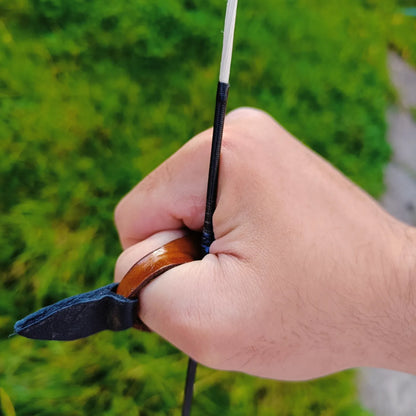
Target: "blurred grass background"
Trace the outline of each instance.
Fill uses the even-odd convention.
[[[115,203],[139,180],[185,142],[212,122],[225,4],[225,0],[166,0],[158,2],[143,0],[0,0],[0,414],[5,416],[62,415],[168,415],[179,414],[187,358],[156,336],[132,331],[99,334],[87,339],[68,343],[38,342],[16,337],[7,339],[16,320],[44,305],[111,282],[114,262],[120,250],[112,218]],[[384,137],[386,132],[385,109],[393,98],[386,68],[386,51],[392,47],[411,63],[416,64],[415,18],[404,16],[400,8],[416,6],[416,1],[374,0],[326,0],[242,0],[239,7],[231,82],[230,108],[249,105],[262,108],[376,197],[383,191],[382,173],[390,153]],[[369,415],[358,403],[353,371],[306,383],[282,383],[199,368],[193,415],[232,415],[333,416]]]

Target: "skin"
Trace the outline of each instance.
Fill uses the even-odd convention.
[[[239,371],[263,377],[285,380],[306,380],[356,366],[375,366],[416,373],[416,288],[416,230],[399,222],[389,215],[369,196],[318,155],[300,143],[267,114],[258,110],[243,108],[230,113],[226,120],[221,158],[217,209],[214,216],[215,241],[208,256],[170,270],[147,286],[141,294],[141,319],[153,330],[202,364],[218,369]],[[135,187],[116,207],[115,220],[124,251],[116,263],[115,280],[120,281],[131,265],[150,251],[182,235],[184,227],[200,231],[203,223],[208,165],[212,131],[207,130],[192,139]]]

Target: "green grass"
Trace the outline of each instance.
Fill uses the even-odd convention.
[[[141,336],[133,332],[122,334],[103,333],[86,340],[64,344],[55,342],[35,342],[14,338],[8,341],[9,358],[0,367],[3,389],[13,398],[19,415],[53,416],[57,414],[74,415],[102,414],[109,415],[173,415],[178,413],[178,404],[181,400],[186,358],[154,335]],[[308,383],[282,383],[265,380],[234,373],[225,373],[199,367],[195,389],[194,414],[207,415],[224,414],[232,416],[243,415],[272,415],[311,416],[315,415],[336,416],[369,416],[356,402],[356,393],[353,373],[349,372]]]
[[[35,415],[155,415],[178,414],[187,358],[156,336],[129,331],[121,334],[103,333],[82,341],[67,343],[36,342],[16,337],[8,339],[15,320],[50,302],[111,282],[113,265],[120,250],[112,219],[114,207],[121,196],[190,137],[211,125],[220,52],[225,1],[169,0],[154,3],[147,0],[87,1],[79,0],[0,0],[0,337],[0,402],[2,414]],[[306,0],[248,0],[240,3],[231,80],[230,109],[247,104],[265,109],[297,136],[345,172],[350,177],[376,197],[383,191],[382,170],[390,154],[385,139],[385,112],[390,95],[385,63],[395,5],[391,0],[352,0],[347,2]],[[358,416],[367,414],[357,403],[353,371],[308,383],[281,383],[200,368],[198,375],[194,415],[315,415]]]

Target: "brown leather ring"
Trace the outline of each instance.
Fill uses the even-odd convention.
[[[117,288],[117,293],[129,299],[138,299],[137,316],[137,321],[134,326],[138,329],[146,331],[150,331],[148,327],[139,319],[140,305],[140,301],[139,297],[142,289],[153,280],[168,270],[179,265],[196,260],[201,258],[200,240],[198,235],[193,233],[184,237],[175,240],[155,250],[144,257],[134,264],[123,278]]]

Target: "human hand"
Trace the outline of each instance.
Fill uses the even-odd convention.
[[[289,380],[310,379],[354,366],[374,366],[416,372],[416,358],[413,353],[416,337],[413,321],[415,315],[414,289],[416,231],[393,219],[373,200],[320,157],[304,146],[267,115],[259,110],[241,109],[229,114],[226,119],[221,157],[217,208],[214,215],[215,240],[208,255],[201,260],[179,266],[166,272],[142,290],[140,317],[145,324],[202,364],[219,369],[240,371],[264,377]],[[115,220],[124,250],[116,264],[115,277],[117,282],[140,257],[183,234],[183,228],[201,230],[204,218],[206,186],[212,132],[208,130],[195,137],[136,186],[116,207]]]

